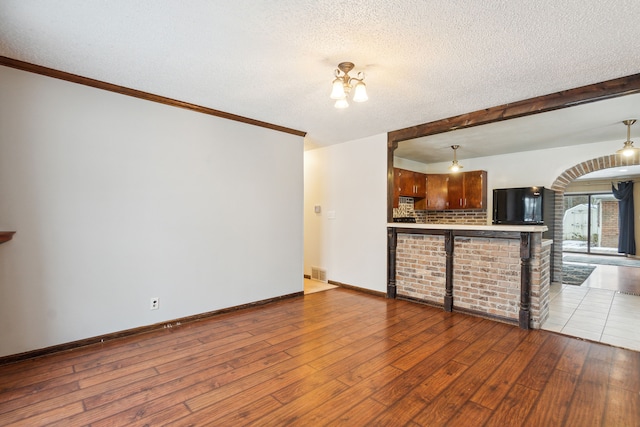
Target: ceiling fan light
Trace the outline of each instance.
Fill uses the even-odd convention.
[[[335,108],[340,109],[348,108],[349,104],[347,100],[346,97],[344,97],[342,98],[337,100],[335,104]]]
[[[346,96],[344,88],[343,80],[339,78],[337,78],[333,81],[332,86],[332,91],[330,97],[332,99],[339,100],[343,98]]]
[[[361,81],[360,81],[355,85],[355,89],[353,99],[354,102],[363,102],[368,100],[368,97],[366,89],[366,85]]]

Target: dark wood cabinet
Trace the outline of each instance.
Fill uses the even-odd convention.
[[[486,209],[487,190],[486,183],[486,171],[472,171],[468,172],[451,174],[427,174],[427,183],[426,210]]]
[[[486,171],[474,171],[451,174],[427,174],[394,168],[394,183],[393,208],[399,207],[399,197],[414,197],[414,210],[429,210],[433,211],[442,210],[468,209],[472,210],[485,209],[487,197]]]
[[[414,208],[417,210],[425,209],[425,204],[424,199],[426,195],[426,179],[427,175],[422,173],[396,168],[394,168],[394,192],[393,201],[394,207],[398,207],[399,199],[401,196],[414,198]]]
[[[464,209],[485,209],[487,200],[487,171],[472,171],[464,173]]]
[[[414,181],[414,172],[409,171],[400,169],[397,169],[397,173],[398,181],[397,179],[398,193],[400,196],[413,197],[414,192],[415,188]]]
[[[427,185],[426,210],[444,210],[448,208],[448,184],[449,174],[427,174]]]
[[[448,188],[448,209],[464,209],[464,200],[465,194],[464,181],[465,173],[457,173],[449,175]]]
[[[416,197],[420,197],[424,198],[426,195],[426,181],[427,175],[422,173],[414,172],[414,177],[415,193]]]

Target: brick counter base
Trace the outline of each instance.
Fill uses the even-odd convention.
[[[456,236],[454,240],[453,263],[453,302],[454,309],[485,314],[497,318],[518,322],[521,282],[520,241],[511,239]],[[398,297],[406,297],[442,306],[445,293],[446,275],[445,236],[399,233],[397,237],[396,262],[396,285]],[[550,279],[549,268],[550,246],[542,247],[540,234],[535,234],[531,243],[531,308],[530,328],[538,329],[548,315],[548,304]]]

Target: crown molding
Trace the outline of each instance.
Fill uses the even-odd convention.
[[[306,136],[306,132],[301,131],[265,122],[205,107],[133,89],[97,80],[38,65],[10,58],[4,56],[0,56],[0,64],[9,67],[66,81],[100,89],[153,102],[181,108],[205,114],[273,130],[302,137]]]

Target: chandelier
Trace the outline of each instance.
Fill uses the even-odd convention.
[[[635,155],[640,149],[633,146],[633,141],[630,140],[630,130],[631,126],[637,121],[634,119],[624,120],[625,121],[621,122],[627,126],[627,139],[624,143],[624,147],[616,151],[616,154],[621,154],[626,157],[630,157]]]
[[[349,105],[347,98],[353,87],[354,91],[352,100],[355,102],[363,102],[368,100],[366,89],[366,86],[363,81],[365,76],[363,72],[358,72],[356,77],[350,77],[348,73],[356,66],[350,62],[341,62],[335,72],[335,78],[332,84],[332,90],[330,98],[336,100],[335,107],[340,109],[347,108]]]

